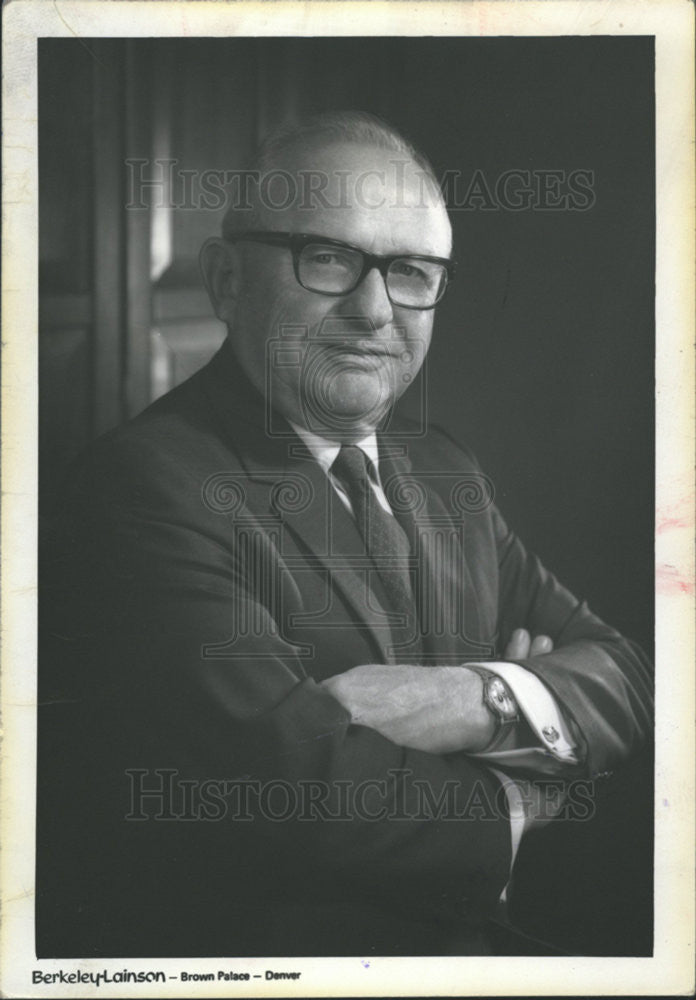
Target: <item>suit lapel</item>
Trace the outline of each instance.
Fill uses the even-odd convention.
[[[306,562],[324,574],[327,582],[326,599],[329,604],[333,601],[333,592],[341,596],[356,618],[356,627],[367,629],[376,647],[379,659],[388,662],[394,659],[389,652],[391,634],[385,611],[375,591],[372,564],[365,553],[361,537],[353,520],[337,496],[324,472],[297,439],[297,445],[290,445],[286,473],[291,483],[298,475],[308,487],[308,502],[293,509],[286,508],[279,512],[285,527],[292,535],[299,549],[303,552]],[[326,617],[322,619],[323,608],[318,610],[317,628],[324,620],[326,628],[331,628],[331,611],[329,606]]]
[[[452,481],[450,471],[429,473],[414,471],[407,447],[385,436],[380,438],[380,465],[384,487],[392,507],[407,533],[418,564],[417,596],[423,636],[423,662],[428,663],[450,663],[490,655],[490,645],[480,642],[481,622],[476,592],[465,557],[465,533],[467,526],[465,517],[447,509],[435,487],[439,479]]]

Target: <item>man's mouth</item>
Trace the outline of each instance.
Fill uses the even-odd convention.
[[[329,352],[339,354],[346,354],[359,357],[397,358],[401,352],[388,345],[381,345],[370,342],[358,341],[342,341],[334,344],[322,344],[321,347]]]

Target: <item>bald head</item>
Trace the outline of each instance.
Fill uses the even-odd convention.
[[[446,212],[443,198],[433,169],[427,158],[391,126],[375,116],[362,112],[339,111],[311,117],[298,124],[278,129],[268,135],[257,151],[250,169],[246,203],[243,209],[232,203],[223,222],[223,235],[230,236],[242,230],[259,229],[283,229],[289,219],[308,222],[315,210],[344,213],[354,208],[374,210],[385,207],[408,207],[418,212],[440,205],[442,214]]]

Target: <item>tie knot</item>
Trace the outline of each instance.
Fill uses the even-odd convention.
[[[343,445],[331,466],[331,471],[341,483],[351,485],[364,484],[370,476],[370,469],[371,463],[364,451],[355,445]]]

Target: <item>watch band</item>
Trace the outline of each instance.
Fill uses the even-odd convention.
[[[498,675],[493,672],[478,666],[470,667],[481,676],[483,681],[483,699],[484,703],[495,717],[497,724],[496,735],[500,729],[517,723],[520,719],[520,710],[514,695],[505,681]]]

